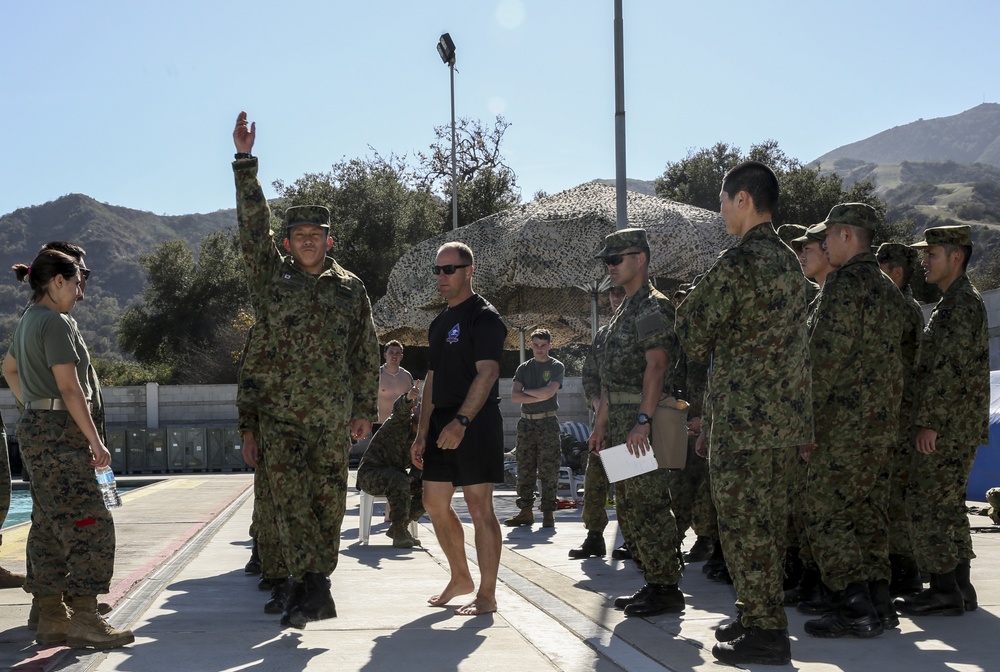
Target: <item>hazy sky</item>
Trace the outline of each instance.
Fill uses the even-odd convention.
[[[527,201],[539,189],[552,194],[595,178],[614,178],[613,0],[342,0],[222,1],[0,0],[0,215],[78,191],[108,203],[164,214],[207,212],[234,206],[231,130],[240,109],[257,122],[262,181],[293,180],[307,172],[327,171],[337,160],[379,154],[413,154],[433,142],[433,127],[450,121],[448,70],[434,49],[440,34],[448,30],[457,44],[456,102],[458,115],[490,122],[499,113],[511,123],[502,149]],[[996,0],[925,1],[755,2],[624,0],[628,176],[651,180],[690,150],[725,141],[743,148],[772,137],[787,154],[807,162],[841,145],[917,119],[949,116],[1000,97],[996,44],[1000,5]]]

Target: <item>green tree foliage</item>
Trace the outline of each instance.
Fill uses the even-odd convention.
[[[413,183],[404,158],[393,156],[385,158],[375,153],[374,158],[345,160],[335,164],[330,172],[307,174],[289,185],[277,180],[273,184],[282,201],[275,206],[275,215],[282,216],[286,208],[304,204],[323,204],[331,210],[331,234],[334,240],[332,254],[342,266],[358,275],[363,281],[373,302],[385,294],[390,271],[402,254],[413,245],[442,232],[438,204],[426,188]]]
[[[516,205],[520,203],[520,191],[516,183],[516,175],[506,163],[500,149],[504,134],[511,124],[498,115],[492,128],[487,128],[480,120],[460,119],[456,121],[456,176],[458,200],[458,224],[463,226]],[[444,202],[439,212],[443,229],[452,229],[451,185],[452,181],[451,154],[451,124],[435,127],[436,140],[431,146],[429,153],[418,153],[419,165],[415,172],[415,178],[420,186],[439,197]]]
[[[234,383],[238,369],[230,354],[242,347],[243,334],[236,326],[236,316],[250,304],[242,260],[233,229],[211,233],[201,242],[198,261],[180,239],[161,244],[150,254],[142,256],[140,260],[148,279],[141,303],[126,310],[119,323],[119,343],[123,351],[132,354],[140,365],[152,368],[156,372],[173,371],[170,383],[185,384]]]
[[[689,150],[687,157],[677,162],[668,162],[664,174],[654,181],[656,195],[665,198],[710,210],[718,210],[720,189],[724,175],[727,171],[741,162],[742,156],[739,148],[720,142],[711,147],[698,150]]]

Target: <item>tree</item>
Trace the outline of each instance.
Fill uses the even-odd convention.
[[[486,128],[481,121],[462,118],[457,121],[455,148],[459,227],[517,205],[521,201],[514,171],[507,165],[500,151],[503,136],[511,124],[498,115],[492,128]],[[443,228],[450,229],[452,220],[451,199],[452,170],[451,165],[451,124],[435,127],[434,131],[437,139],[431,146],[429,153],[418,153],[419,165],[414,174],[418,185],[441,198],[444,203],[441,212]]]
[[[141,303],[126,310],[119,323],[119,343],[123,351],[132,354],[141,365],[159,370],[168,367],[172,371],[169,382],[184,384],[232,383],[236,381],[237,366],[230,353],[241,348],[243,335],[236,326],[236,316],[250,305],[242,258],[234,231],[230,229],[209,234],[201,243],[197,262],[185,244],[178,240],[161,244],[150,254],[142,256],[140,261],[149,279]]]
[[[654,187],[657,196],[711,210],[718,210],[720,189],[725,173],[742,161],[740,149],[721,142],[710,148],[704,148],[697,151],[689,150],[686,158],[678,162],[668,162],[664,174],[655,180]]]
[[[331,234],[334,240],[332,254],[342,266],[358,275],[362,279],[373,302],[385,294],[389,275],[398,258],[413,245],[442,232],[438,206],[427,188],[413,182],[404,157],[382,157],[376,152],[374,158],[344,160],[335,164],[330,172],[307,174],[288,186],[279,180],[272,183],[282,200],[274,207],[275,215],[282,216],[288,207],[305,204],[321,204],[331,209]]]

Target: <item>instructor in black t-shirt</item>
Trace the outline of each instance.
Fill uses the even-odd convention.
[[[475,267],[472,250],[465,244],[453,242],[439,248],[432,270],[448,307],[429,326],[429,368],[424,385],[419,426],[411,451],[412,464],[423,469],[424,490],[423,503],[433,522],[436,536],[449,562],[451,579],[443,591],[427,600],[433,606],[443,606],[456,597],[472,593],[475,587],[466,558],[463,526],[450,502],[460,485],[475,528],[475,543],[481,581],[474,600],[455,610],[458,615],[477,615],[496,611],[496,586],[501,546],[501,530],[493,506],[493,484],[503,480],[503,427],[499,404],[499,365],[507,330],[495,308],[471,289]]]

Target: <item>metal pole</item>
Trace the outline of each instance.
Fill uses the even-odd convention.
[[[451,157],[452,179],[452,210],[453,230],[458,228],[457,180],[456,155],[456,131],[455,108],[455,95],[454,62],[449,65],[450,72],[451,92]]]
[[[616,229],[628,228],[626,186],[626,147],[624,93],[623,34],[622,0],[615,0],[614,39],[615,73],[615,139],[616,161]]]

